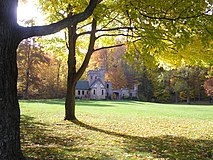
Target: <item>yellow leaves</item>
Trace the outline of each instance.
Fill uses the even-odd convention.
[[[209,42],[209,45],[205,45],[202,43],[202,39],[198,38],[200,37],[195,37],[190,40],[189,44],[186,45],[183,49],[179,50],[178,54],[182,57],[181,59],[187,64],[194,66],[195,65],[205,65],[211,63],[212,61],[213,52],[211,42]]]

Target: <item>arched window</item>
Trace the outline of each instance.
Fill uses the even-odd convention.
[[[107,84],[107,88],[109,88],[109,84]]]

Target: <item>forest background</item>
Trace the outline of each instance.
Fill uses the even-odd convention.
[[[87,71],[100,68],[100,66],[105,66],[106,70],[106,80],[112,82],[113,89],[128,88],[133,88],[133,84],[139,84],[139,100],[145,101],[166,102],[183,102],[187,100],[187,90],[189,94],[190,101],[207,101],[209,98],[206,91],[209,85],[211,88],[211,84],[207,84],[208,82],[212,83],[211,77],[213,68],[209,65],[205,66],[196,66],[184,65],[177,69],[165,69],[156,65],[146,66],[148,65],[139,66],[135,63],[131,64],[128,59],[125,58],[125,54],[127,50],[125,46],[112,49],[107,49],[95,52],[92,56],[88,67],[81,79],[87,80]],[[22,42],[18,50],[18,66],[19,70],[18,85],[18,90],[19,98],[26,99],[62,98],[64,98],[66,93],[67,67],[67,60],[66,52],[60,56],[58,51],[52,52],[45,52],[40,44],[35,42],[35,39],[29,39]],[[81,57],[79,54],[78,58],[80,62]],[[206,90],[205,90],[204,84],[206,84]]]
[[[133,88],[134,84],[139,84],[138,99],[143,101],[162,102],[172,103],[185,102],[208,101],[213,95],[213,85],[212,49],[211,47],[205,48],[200,37],[196,36],[191,40],[192,41],[177,52],[181,53],[176,55],[168,53],[172,51],[165,50],[161,55],[150,53],[145,54],[143,46],[138,46],[137,42],[133,46],[124,45],[110,49],[104,49],[93,53],[85,73],[81,78],[82,79],[87,80],[87,72],[93,69],[97,69],[103,66],[106,68],[106,80],[112,82],[113,89],[128,88]],[[32,38],[24,40],[19,46],[17,58],[19,71],[18,78],[18,94],[20,99],[33,99],[56,98],[64,98],[66,94],[67,68],[67,53],[66,40],[60,36],[56,35],[42,40],[39,38]],[[77,66],[80,66],[85,54],[82,48],[85,44],[81,40],[81,44],[78,49],[77,60]],[[25,24],[30,26],[34,25],[36,19],[31,19],[25,22]],[[210,37],[209,46],[212,46],[212,41]],[[105,43],[110,43],[110,40],[103,42]],[[114,42],[116,43],[117,39],[113,38]],[[153,44],[157,43],[153,39]],[[141,54],[141,50],[143,50],[143,54]],[[156,49],[154,52],[158,52]]]

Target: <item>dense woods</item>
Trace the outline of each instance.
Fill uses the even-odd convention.
[[[188,103],[200,101],[209,101],[209,99],[212,95],[212,75],[211,77],[212,69],[208,64],[206,67],[185,65],[184,64],[179,68],[169,70],[158,66],[145,66],[138,67],[137,62],[133,64],[124,56],[127,54],[127,50],[125,46],[112,49],[105,49],[94,53],[91,58],[88,66],[84,74],[81,79],[86,80],[87,71],[100,68],[101,66],[105,66],[106,70],[106,80],[112,82],[113,86],[113,89],[126,88],[133,88],[133,84],[139,84],[139,100],[145,101],[171,103],[187,102]],[[36,39],[30,40],[29,39],[22,42],[18,50],[18,66],[19,70],[18,87],[18,93],[19,97],[24,99],[33,98],[39,99],[48,98],[65,98],[66,92],[67,64],[65,56],[59,60],[58,56],[58,52],[45,52],[42,46],[39,45],[39,42],[34,42]],[[80,55],[77,59],[81,59]]]
[[[19,46],[18,50],[17,59],[19,72],[18,77],[18,95],[20,99],[24,99],[53,98],[64,98],[65,94],[66,86],[66,74],[67,68],[66,63],[66,59],[59,58],[58,53],[53,53],[49,52],[46,53],[42,46],[34,39],[27,39],[22,42]]]

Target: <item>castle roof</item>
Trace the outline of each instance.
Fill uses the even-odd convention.
[[[76,89],[79,90],[89,90],[90,89],[89,84],[89,82],[85,80],[80,80],[77,82]]]

